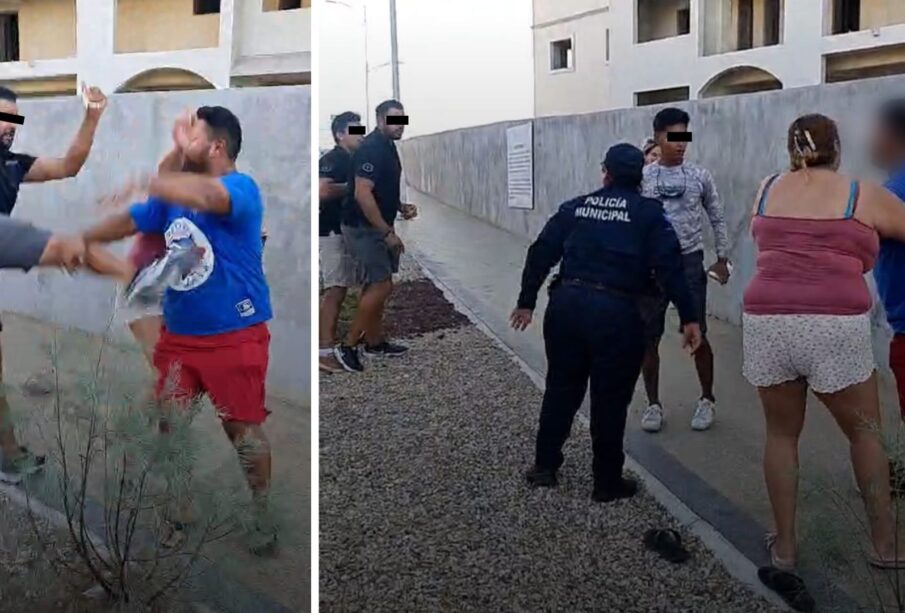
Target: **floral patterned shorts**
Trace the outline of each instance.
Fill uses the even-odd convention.
[[[871,322],[868,314],[852,316],[820,315],[754,315],[744,314],[743,319],[743,375],[753,386],[768,387],[795,380],[805,380],[815,392],[829,394],[869,380],[875,369],[871,338]]]

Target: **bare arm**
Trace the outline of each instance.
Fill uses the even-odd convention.
[[[389,234],[393,229],[385,222],[380,212],[379,207],[373,194],[374,182],[368,179],[360,177],[355,177],[355,198],[365,217],[374,228],[378,230],[383,234]]]
[[[64,157],[55,158],[47,157],[38,157],[24,178],[24,182],[44,182],[73,177],[77,175],[82,168],[90,153],[98,123],[98,119],[87,114],[81,126]]]
[[[82,124],[64,156],[56,158],[50,157],[38,157],[24,178],[24,182],[44,182],[73,177],[77,175],[84,165],[90,153],[99,121],[106,106],[107,100],[103,93],[97,88],[86,88],[83,84],[83,93],[86,97],[88,105]]]
[[[148,188],[148,195],[175,204],[200,211],[223,215],[228,215],[231,211],[231,203],[229,193],[223,183],[218,179],[192,173],[179,172],[166,174],[151,179]]]
[[[184,151],[188,147],[190,140],[190,130],[194,124],[195,120],[195,114],[190,110],[185,110],[177,119],[174,124],[172,131],[172,135],[174,146],[163,158],[160,162],[158,168],[158,173],[178,172],[182,171],[184,163]]]
[[[881,186],[862,182],[860,186],[861,192],[860,196],[861,202],[855,217],[860,218],[875,229],[882,238],[905,242],[905,203],[894,194]]]
[[[319,178],[319,198],[322,200],[328,200],[342,197],[346,192],[347,185],[343,183],[336,183],[328,178]]]
[[[107,217],[83,233],[84,240],[89,243],[94,242],[107,243],[116,241],[136,234],[138,230],[130,213],[126,210],[125,212],[117,213]]]
[[[175,147],[163,157],[159,163],[157,172],[161,174],[166,173],[178,172],[182,170],[184,161],[184,156],[182,151],[179,147]]]

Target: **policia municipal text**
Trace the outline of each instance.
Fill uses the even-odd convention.
[[[644,331],[637,303],[654,273],[671,301],[676,304],[683,327],[684,345],[692,354],[702,344],[697,311],[686,283],[679,242],[658,200],[640,196],[644,156],[634,145],[622,144],[610,148],[604,161],[604,188],[564,203],[528,250],[517,307],[510,318],[514,329],[523,330],[530,324],[538,293],[553,267],[560,262],[559,275],[553,280],[543,326],[548,369],[536,445],[535,466],[526,474],[531,485],[549,487],[556,485],[556,474],[563,462],[562,449],[590,382],[590,422],[593,450],[594,500],[605,502],[633,496],[638,484],[623,477],[623,441],[627,411],[640,371],[645,350]]]

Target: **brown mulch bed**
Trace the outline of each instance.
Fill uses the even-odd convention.
[[[388,338],[396,339],[416,337],[436,331],[461,328],[470,324],[468,318],[456,310],[443,294],[430,280],[422,278],[397,284],[385,310],[384,329]],[[355,312],[358,293],[350,293],[343,306],[339,324],[340,334],[344,334]]]

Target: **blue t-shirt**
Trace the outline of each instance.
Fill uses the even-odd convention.
[[[905,243],[893,240],[883,239],[881,243],[880,253],[873,272],[878,292],[886,311],[888,322],[895,332],[905,334]],[[905,169],[901,169],[886,182],[885,187],[899,198],[905,207]]]
[[[242,173],[234,172],[221,178],[230,196],[230,214],[222,215],[195,211],[153,198],[130,209],[131,215],[140,232],[164,234],[168,248],[174,242],[190,238],[196,245],[205,249],[203,261],[184,279],[166,291],[164,302],[164,320],[169,331],[179,335],[204,336],[240,330],[272,319],[269,290],[263,270],[262,253],[262,231],[263,207],[259,188],[252,178]]]

